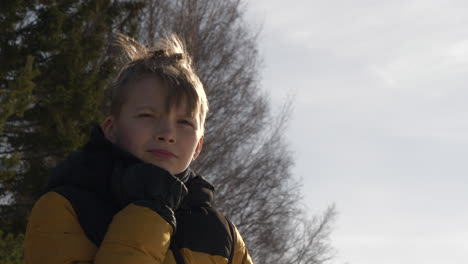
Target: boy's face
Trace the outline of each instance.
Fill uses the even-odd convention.
[[[127,95],[126,101],[122,106],[118,117],[109,116],[102,125],[104,133],[108,139],[144,161],[160,167],[175,175],[185,170],[201,151],[203,140],[199,126],[199,122],[196,117],[187,116],[185,102],[178,107],[174,107],[167,113],[166,108],[166,90],[163,83],[156,77],[146,77],[134,83]]]

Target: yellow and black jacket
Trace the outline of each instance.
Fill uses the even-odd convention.
[[[29,219],[24,243],[26,264],[67,264],[90,263],[101,264],[185,263],[216,264],[220,263],[247,264],[252,262],[241,236],[235,226],[212,206],[214,187],[201,177],[188,170],[177,176],[184,181],[189,192],[181,206],[176,212],[177,225],[176,230],[157,213],[146,207],[130,204],[124,208],[119,208],[113,199],[113,173],[116,166],[125,166],[140,161],[132,155],[120,149],[105,139],[100,128],[96,126],[89,142],[80,150],[71,154],[69,158],[60,164],[54,169],[45,194],[36,202]]]

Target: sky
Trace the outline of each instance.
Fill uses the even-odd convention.
[[[312,1],[308,0],[249,0],[247,4],[247,22],[254,28],[262,27],[259,46],[263,62],[262,88],[269,92],[273,110],[279,108],[292,95],[294,105],[285,139],[293,153],[296,164],[293,170],[294,176],[302,178],[304,201],[312,216],[321,213],[328,205],[335,203],[338,214],[330,239],[337,252],[332,264],[441,264],[468,264],[468,131],[468,18],[468,2],[444,0],[395,0],[391,1],[345,0]]]

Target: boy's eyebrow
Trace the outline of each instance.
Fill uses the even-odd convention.
[[[151,106],[144,105],[140,106],[137,106],[136,108],[137,112],[139,110],[150,110],[154,112],[155,112],[155,109]]]
[[[155,108],[151,106],[145,105],[141,105],[143,106],[138,106],[134,109],[136,109],[136,111],[145,110],[149,110],[153,112],[156,112]],[[196,115],[186,114],[182,114],[184,115],[177,115],[177,118],[185,118],[195,120],[197,120]]]

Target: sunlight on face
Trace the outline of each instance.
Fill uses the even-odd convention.
[[[151,163],[168,171],[172,174],[176,174],[182,172],[189,166],[190,162],[196,158],[201,150],[203,139],[199,126],[199,122],[196,117],[187,115],[186,103],[182,103],[177,107],[172,107],[170,111],[166,111],[166,88],[162,82],[156,77],[146,77],[132,84],[132,87],[121,109],[120,114],[117,118],[113,117],[108,117],[102,126],[108,139],[131,153],[146,162]]]

